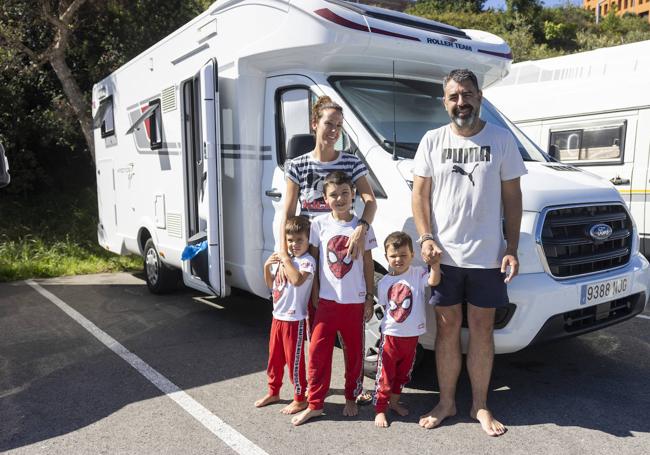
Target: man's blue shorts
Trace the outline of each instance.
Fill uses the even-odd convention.
[[[451,306],[465,302],[481,308],[497,308],[507,305],[509,301],[507,293],[507,287],[504,281],[506,274],[497,268],[491,269],[463,268],[445,265],[441,265],[441,280],[439,285],[432,287],[432,294],[431,303],[440,306]]]

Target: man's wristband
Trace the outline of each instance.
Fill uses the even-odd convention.
[[[416,241],[418,245],[422,246],[422,244],[426,241],[430,240],[433,241],[435,240],[433,234],[429,233],[424,233],[426,234],[422,234]]]
[[[362,218],[359,218],[356,226],[361,225],[366,227],[366,230],[369,230],[370,225],[369,224],[367,221]]]
[[[366,293],[366,298],[365,296],[366,301],[371,300],[372,300],[374,299],[374,295],[371,293]]]

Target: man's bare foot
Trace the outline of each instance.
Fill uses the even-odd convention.
[[[347,400],[346,398],[346,402],[343,411],[343,415],[346,416],[352,417],[358,415],[358,406],[355,401],[356,400]]]
[[[439,404],[426,414],[425,414],[420,417],[419,424],[422,427],[426,429],[431,429],[439,426],[447,417],[456,416],[456,409],[455,405],[448,406],[444,406],[439,403]]]
[[[270,393],[266,395],[263,398],[259,399],[254,403],[255,407],[263,407],[276,402],[280,401],[280,399],[279,395],[271,395]]]
[[[314,410],[307,408],[301,412],[293,417],[291,421],[294,426],[298,426],[305,423],[312,418],[317,417],[323,414],[323,409]]]
[[[483,408],[476,411],[473,408],[470,413],[470,417],[474,419],[479,421],[483,430],[490,436],[499,436],[504,434],[507,430],[505,426],[494,418],[493,414],[488,410]]]
[[[409,414],[409,410],[399,402],[400,395],[392,394],[389,400],[389,408],[400,416],[404,417]]]
[[[308,404],[307,401],[299,401],[293,400],[292,402],[281,410],[281,413],[287,415],[295,414],[307,408]]]
[[[386,416],[385,412],[381,412],[376,414],[375,419],[375,426],[378,427],[383,428],[387,428],[389,425]]]

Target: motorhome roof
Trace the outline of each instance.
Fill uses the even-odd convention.
[[[512,65],[510,75],[489,89],[486,94],[511,120],[518,121],[620,110],[650,106],[650,91],[644,89],[647,85],[650,72],[650,40],[541,60],[523,62]]]
[[[391,74],[394,63],[395,75],[440,80],[452,69],[465,66],[476,72],[483,86],[489,86],[506,75],[511,63],[510,47],[500,38],[487,32],[472,30],[461,30],[455,27],[393,11],[335,0],[272,1],[268,0],[227,0],[216,2],[204,13],[127,63],[111,76],[116,75],[137,62],[146,62],[142,67],[150,70],[165,61],[173,67],[193,55],[217,56],[220,67],[245,59],[251,66],[270,73],[290,70],[323,72],[330,74]]]

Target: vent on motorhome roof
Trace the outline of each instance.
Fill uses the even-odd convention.
[[[360,14],[370,17],[390,22],[415,28],[470,40],[471,38],[461,29],[438,22],[416,17],[406,14],[386,9],[368,6],[368,5],[356,3],[353,4],[347,1],[341,0],[326,0],[329,2],[354,11]]]
[[[166,88],[162,91],[161,98],[161,104],[163,113],[174,111],[177,107],[175,92],[175,85],[170,87]]]

